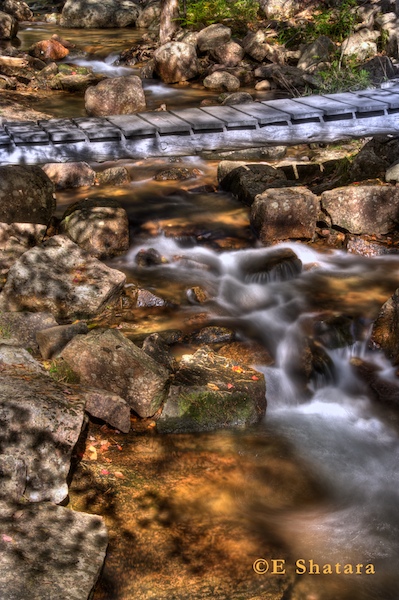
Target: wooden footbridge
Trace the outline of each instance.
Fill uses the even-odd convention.
[[[117,159],[192,155],[215,149],[234,149],[260,146],[268,144],[292,144],[316,142],[328,142],[384,134],[399,135],[399,80],[379,89],[369,89],[354,93],[315,95],[292,99],[281,99],[228,106],[214,106],[163,111],[144,112],[136,114],[111,116],[104,118],[89,118],[57,119],[21,122],[3,121],[0,125],[0,164],[36,164],[82,160],[94,162]]]

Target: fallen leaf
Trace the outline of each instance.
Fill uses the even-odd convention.
[[[110,473],[111,472],[106,469],[102,469],[100,472],[101,475],[109,475]]]
[[[212,390],[217,391],[220,389],[218,386],[212,383],[208,383],[207,386],[209,388]]]
[[[2,534],[2,540],[5,542],[12,542],[13,540],[13,538],[5,534]]]
[[[92,445],[90,445],[86,450],[89,460],[94,461],[98,460],[97,459],[97,452],[96,448]]]
[[[259,380],[259,379],[260,378],[255,375],[253,375],[252,378],[252,380],[256,381]]]
[[[234,385],[230,383],[227,384],[227,389],[231,389],[234,388]]]
[[[232,370],[235,372],[239,373],[243,373],[244,371],[245,370],[240,367],[241,366],[236,365],[232,367]]]
[[[115,473],[114,471],[114,476],[118,478],[124,478],[124,474],[122,472],[118,471],[116,471]]]

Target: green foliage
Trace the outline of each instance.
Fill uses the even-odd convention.
[[[289,27],[282,29],[279,33],[278,40],[280,44],[284,44],[288,47],[297,46],[302,43],[310,43],[322,35],[329,36],[334,42],[341,42],[350,35],[357,20],[356,13],[354,9],[357,5],[356,0],[344,0],[338,8],[334,8],[328,9],[320,8],[316,10],[312,21],[301,22],[297,27]]]
[[[208,25],[228,19],[240,24],[244,25],[248,22],[256,20],[259,5],[256,0],[187,0],[186,5],[186,12],[185,16],[182,20],[184,25],[194,25],[199,24]]]
[[[314,92],[319,93],[333,93],[349,91],[356,91],[360,89],[364,89],[370,86],[371,82],[370,74],[365,70],[360,68],[354,59],[349,58],[342,62],[338,57],[332,61],[331,66],[327,71],[319,71],[317,75],[321,82],[320,87]]]
[[[49,374],[54,380],[58,382],[69,383],[78,383],[79,379],[78,375],[61,359],[55,359],[51,361],[49,365],[44,365],[48,370]]]

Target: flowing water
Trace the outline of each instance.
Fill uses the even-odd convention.
[[[129,164],[134,182],[118,189],[84,190],[84,195],[114,195],[128,209],[134,245],[126,257],[112,262],[133,280],[177,302],[173,323],[196,312],[207,312],[209,319],[234,329],[242,340],[253,339],[265,346],[273,359],[272,366],[257,365],[266,376],[268,409],[262,425],[246,432],[217,432],[205,435],[161,436],[133,433],[117,442],[124,451],[104,459],[118,466],[124,478],[111,502],[105,502],[117,478],[109,482],[107,468],[96,474],[104,479],[102,498],[86,499],[84,508],[105,514],[111,529],[111,547],[104,574],[95,595],[96,600],[126,600],[154,598],[251,598],[297,600],[399,600],[399,487],[399,442],[396,412],[376,403],[352,366],[357,356],[378,366],[382,380],[395,383],[394,371],[379,354],[366,349],[370,326],[381,305],[399,285],[399,259],[395,257],[365,258],[339,252],[319,253],[305,245],[289,245],[303,263],[301,274],[289,269],[275,276],[248,277],[249,266],[271,250],[255,248],[245,209],[226,194],[194,189],[213,180],[215,167],[191,158],[186,163],[206,173],[198,181],[184,184],[154,183],[151,177],[165,162]],[[96,71],[113,75],[127,72],[112,65],[114,54],[136,42],[141,33],[133,30],[90,32],[74,31],[36,25],[19,32],[24,47],[55,32],[79,44],[89,55],[75,60],[81,65],[89,61]],[[196,88],[168,87],[149,80],[145,89],[151,109],[162,102],[197,105],[204,92]],[[304,341],[317,331],[325,365],[305,383],[301,372]],[[280,591],[281,574],[256,575],[251,568],[255,559],[287,559],[288,584]],[[141,271],[133,261],[138,249],[155,248],[170,262]],[[297,559],[332,565],[334,574],[294,574]],[[376,574],[345,574],[335,574],[336,564],[373,564]],[[350,320],[350,344],[330,343],[339,336],[331,323],[339,317]],[[213,299],[209,305],[195,306],[185,290],[200,285]],[[77,199],[76,191],[57,195],[60,207]],[[171,327],[169,314],[151,330]],[[53,113],[67,116],[65,98]],[[82,111],[81,97],[71,104],[71,112]],[[72,486],[72,497],[78,497],[82,478]],[[168,237],[171,231],[181,241]]]

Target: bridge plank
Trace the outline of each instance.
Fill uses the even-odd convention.
[[[34,122],[15,123],[7,122],[5,125],[5,129],[8,133],[16,145],[27,144],[38,144],[49,143],[50,141],[49,137],[46,131],[45,131]]]
[[[250,103],[245,103],[237,105],[233,105],[233,108],[256,119],[260,125],[264,125],[281,122],[286,123],[290,120],[290,116],[288,114],[276,109],[258,102],[252,102]]]
[[[384,111],[388,106],[383,101],[374,99],[367,96],[360,96],[356,94],[349,92],[334,94],[325,94],[324,97],[329,98],[335,101],[346,103],[351,107],[356,106],[356,112],[365,112]]]
[[[309,96],[305,97],[297,98],[296,102],[303,104],[312,108],[318,108],[322,110],[325,116],[334,115],[349,114],[353,114],[356,110],[356,105],[351,106],[330,98],[323,96]]]
[[[360,96],[364,96],[378,100],[380,100],[387,104],[390,109],[399,108],[399,88],[396,93],[391,91],[387,89],[388,90],[369,90],[359,91],[357,94]]]
[[[156,136],[157,128],[152,124],[136,115],[115,115],[113,116],[108,116],[107,121],[120,129],[125,137],[129,139],[134,137],[151,136]]]
[[[190,124],[167,111],[161,111],[157,112],[147,112],[139,113],[141,118],[146,120],[156,128],[160,134],[181,134],[190,133],[191,128]]]
[[[322,117],[324,113],[320,108],[312,107],[308,105],[301,104],[294,99],[278,99],[266,101],[262,101],[261,103],[272,108],[280,109],[287,114],[293,119],[315,118]]]
[[[223,131],[225,123],[219,119],[207,113],[203,110],[199,108],[187,108],[183,109],[171,110],[170,113],[189,123],[193,131],[202,131],[206,130],[219,131]]]
[[[247,128],[255,128],[257,124],[257,119],[237,110],[231,106],[211,106],[207,107],[201,107],[203,111],[219,119],[224,122],[227,129]]]

